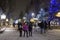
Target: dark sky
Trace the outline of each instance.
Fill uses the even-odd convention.
[[[31,0],[10,0],[12,1],[10,5],[13,7],[11,9],[15,9],[13,10],[12,10],[11,15],[12,13],[13,18],[18,18],[21,11],[23,11],[25,13],[26,6],[29,5]],[[9,5],[8,7],[10,7]],[[34,1],[35,1],[36,0],[34,0]],[[8,9],[8,8],[7,7],[7,9]],[[7,12],[8,12],[8,11],[7,10]]]
[[[13,1],[15,4],[11,3],[14,5],[15,5],[14,8],[14,10],[12,14],[13,16],[13,18],[18,18],[19,15],[22,10],[25,14],[24,10],[25,11],[27,4],[28,6],[31,0],[15,0],[17,1],[13,0]],[[50,4],[49,3],[50,0],[39,0],[43,2],[40,3],[44,2],[42,3],[47,3],[43,6]],[[14,1],[15,1],[16,2],[14,2]]]
[[[23,11],[23,13],[26,7],[28,3],[29,5],[30,0],[16,0],[15,11],[13,13],[13,17],[18,17],[20,12]]]

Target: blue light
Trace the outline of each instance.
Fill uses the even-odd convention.
[[[55,0],[51,0],[50,3],[50,5],[49,10],[50,14],[54,14],[54,13],[59,11],[60,9],[60,3],[59,3]]]
[[[49,13],[50,15],[48,19],[49,20],[55,19],[54,18],[54,14],[59,11],[60,11],[60,2],[59,2],[56,0],[51,0],[50,3],[50,7],[47,9],[49,9]]]
[[[56,0],[51,0],[51,4],[53,5],[56,4]]]

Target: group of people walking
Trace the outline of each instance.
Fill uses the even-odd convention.
[[[25,36],[23,37],[27,36],[26,37],[32,36],[32,23],[30,21],[29,23],[25,22],[24,23],[18,22],[18,28],[20,35],[20,37]]]
[[[33,24],[32,22],[18,22],[18,30],[19,30],[19,33],[20,35],[19,36],[22,37],[23,35],[24,37],[26,36],[26,37],[32,36]],[[49,29],[50,29],[50,22],[47,23],[46,21],[42,21],[37,23],[40,28],[41,29],[40,32],[42,34],[42,33],[46,33],[47,29],[49,25]],[[48,26],[47,26],[48,25]]]

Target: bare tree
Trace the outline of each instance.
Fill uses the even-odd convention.
[[[24,15],[23,11],[21,11],[19,15],[19,19],[20,17],[22,19]]]

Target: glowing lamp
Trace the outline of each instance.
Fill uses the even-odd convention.
[[[34,12],[33,14],[32,12],[32,16],[35,16]]]
[[[6,19],[6,15],[4,14],[2,14],[1,17],[1,19]]]
[[[60,13],[59,11],[56,15],[56,17],[60,17]]]
[[[8,22],[8,19],[5,20]]]

